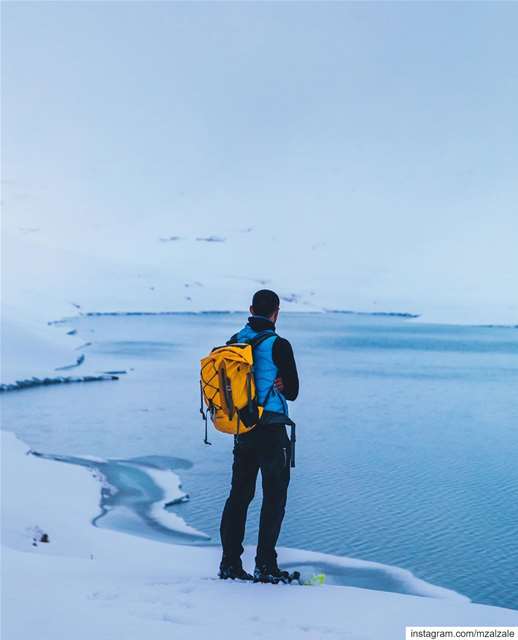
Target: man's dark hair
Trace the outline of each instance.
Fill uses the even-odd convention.
[[[256,292],[253,297],[252,306],[254,314],[269,317],[280,307],[280,301],[278,295],[270,290],[264,289]]]

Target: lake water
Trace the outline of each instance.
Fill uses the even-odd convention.
[[[301,397],[290,406],[297,426],[297,466],[292,475],[287,513],[279,544],[365,559],[407,568],[423,579],[466,594],[477,602],[518,608],[518,329],[428,325],[398,318],[327,314],[284,314],[280,318],[277,331],[292,341],[300,371]],[[203,429],[199,414],[198,361],[211,347],[222,343],[247,320],[244,314],[202,314],[198,315],[114,316],[83,317],[67,320],[90,345],[85,350],[88,360],[101,370],[127,370],[118,381],[58,386],[3,394],[4,428],[14,431],[38,451],[63,455],[135,458],[149,456],[186,461],[177,471],[191,500],[176,509],[188,524],[218,540],[219,518],[230,484],[232,438],[213,431],[210,448],[202,443]],[[256,542],[261,483],[249,515],[247,543]]]

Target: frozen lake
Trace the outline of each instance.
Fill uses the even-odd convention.
[[[298,426],[297,467],[293,472],[286,518],[280,544],[316,550],[405,567],[424,580],[462,592],[478,602],[518,608],[518,329],[427,325],[401,319],[337,314],[281,314],[278,331],[294,345],[301,378],[301,398],[290,407]],[[125,370],[118,381],[37,388],[3,395],[3,424],[37,450],[52,454],[109,458],[170,460],[191,499],[175,509],[193,528],[208,533],[217,544],[220,513],[229,489],[232,438],[212,431],[213,447],[204,446],[199,408],[198,361],[211,347],[222,343],[247,320],[244,314],[204,314],[200,315],[80,317],[67,321],[90,345],[85,350],[88,361],[98,363],[98,371]],[[250,513],[247,543],[256,541],[261,483]]]

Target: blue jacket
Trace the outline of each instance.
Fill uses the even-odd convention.
[[[260,331],[256,331],[247,323],[232,339],[241,342],[246,342],[260,334],[271,333],[271,337],[267,338],[254,348],[254,375],[259,403],[266,411],[287,416],[289,415],[287,402],[283,394],[275,389],[274,385],[274,381],[278,376],[278,369],[273,359],[272,354],[273,346],[278,337],[273,330]]]

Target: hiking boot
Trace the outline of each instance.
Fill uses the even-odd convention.
[[[226,579],[250,581],[253,580],[253,576],[244,570],[241,563],[228,564],[221,562],[219,570],[218,575],[220,579]]]
[[[286,583],[291,582],[292,576],[288,571],[280,570],[276,562],[269,564],[264,564],[256,565],[253,578],[254,582],[278,584],[280,582]]]

